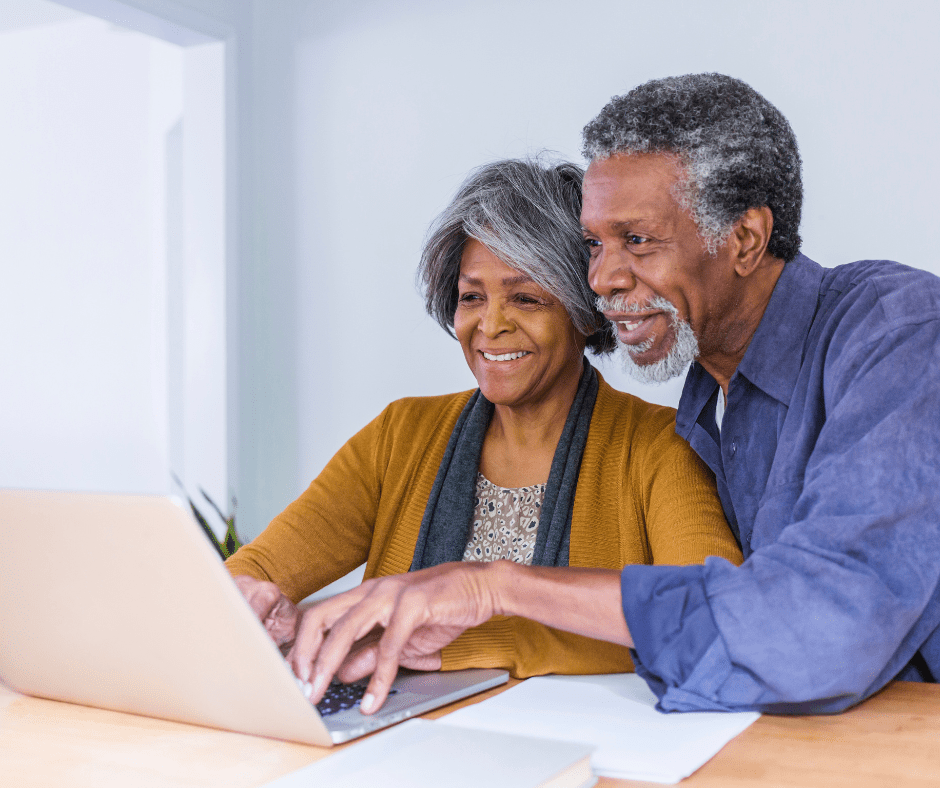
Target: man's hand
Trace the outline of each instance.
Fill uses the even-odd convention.
[[[384,630],[378,627],[355,643],[337,671],[336,678],[345,683],[358,681],[374,673],[378,659],[378,644]],[[426,655],[420,645],[413,649],[406,649],[400,656],[400,666],[415,670],[428,671],[440,670],[442,663],[441,650]]]
[[[277,585],[271,582],[258,580],[247,575],[240,575],[233,578],[237,586],[271,637],[278,646],[288,646],[293,643],[299,618],[299,612],[296,606],[282,593]]]
[[[310,700],[318,703],[336,672],[346,682],[373,673],[360,707],[365,714],[375,712],[383,703],[400,666],[429,670],[441,667],[440,650],[469,628],[483,623],[494,615],[519,615],[556,628],[630,647],[633,643],[623,615],[619,570],[605,569],[530,567],[507,561],[449,563],[412,573],[369,580],[350,592],[329,599],[304,613],[297,630],[296,640],[287,658],[297,676],[306,684]]]
[[[368,714],[382,706],[399,666],[428,670],[439,669],[441,664],[440,650],[468,628],[486,622],[494,613],[489,565],[480,563],[451,563],[412,573],[370,580],[351,591],[320,603],[303,614],[288,660],[301,681],[311,682],[310,699],[315,703],[321,699],[331,679],[338,671],[343,680],[354,680],[371,672],[372,676],[360,708]]]

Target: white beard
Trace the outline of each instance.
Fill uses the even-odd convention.
[[[692,361],[698,357],[699,349],[696,336],[688,322],[679,317],[677,308],[663,297],[656,297],[642,307],[636,305],[631,309],[625,309],[614,300],[600,296],[597,301],[599,311],[632,311],[637,312],[641,309],[660,309],[668,315],[675,337],[675,341],[665,357],[649,364],[640,364],[633,358],[649,350],[655,340],[655,336],[638,345],[630,345],[621,341],[616,331],[614,333],[620,353],[621,363],[625,372],[635,379],[643,383],[661,383],[681,375]]]

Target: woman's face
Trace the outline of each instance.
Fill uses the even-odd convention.
[[[484,396],[494,404],[516,408],[535,405],[572,391],[580,377],[585,339],[575,328],[562,304],[527,276],[505,264],[477,240],[469,239],[465,246],[461,262],[454,327],[469,366]]]

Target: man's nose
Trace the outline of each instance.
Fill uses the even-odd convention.
[[[601,249],[590,262],[588,276],[590,288],[599,296],[612,297],[624,292],[632,291],[637,284],[629,256]]]

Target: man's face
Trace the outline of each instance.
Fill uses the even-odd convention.
[[[688,211],[680,206],[673,195],[683,173],[675,158],[660,154],[616,155],[590,164],[584,180],[584,197],[581,221],[590,253],[589,283],[599,297],[599,308],[613,324],[620,344],[627,354],[625,366],[643,380],[662,380],[681,373],[690,360],[720,350],[723,319],[733,307],[730,286],[732,268],[723,245],[714,256],[709,254]]]

